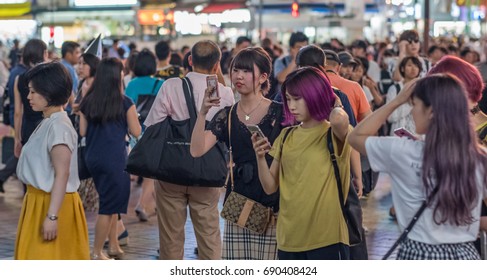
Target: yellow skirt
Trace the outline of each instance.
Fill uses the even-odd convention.
[[[24,198],[18,225],[14,258],[20,260],[86,260],[90,259],[88,233],[87,224],[81,200],[77,192],[66,194],[58,214],[58,220],[57,237],[51,241],[44,241],[42,233],[42,227],[50,204],[51,194],[28,185],[26,194]]]

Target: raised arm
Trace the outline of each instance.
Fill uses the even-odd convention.
[[[387,119],[390,114],[397,108],[401,105],[407,102],[410,98],[415,82],[411,82],[403,88],[396,98],[389,103],[388,103],[377,110],[356,126],[351,133],[349,137],[349,142],[351,146],[362,154],[366,155],[365,143],[367,138],[371,136],[375,136],[377,132],[382,125]]]
[[[347,113],[340,107],[334,107],[331,112],[329,119],[333,134],[334,134],[338,141],[338,145],[337,154],[340,154],[343,148],[343,146],[344,142],[349,130],[349,119]]]
[[[205,94],[201,108],[199,112],[192,134],[191,141],[190,152],[193,157],[200,157],[207,153],[212,147],[216,144],[217,140],[214,134],[210,131],[206,131],[205,128],[206,116],[210,108],[214,106],[217,107],[220,105],[220,97],[210,97],[210,93],[214,92],[212,87],[211,87],[206,89]]]

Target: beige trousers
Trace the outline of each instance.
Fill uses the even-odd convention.
[[[216,260],[221,259],[222,242],[220,233],[218,204],[220,193],[220,188],[182,186],[160,181],[155,181],[156,204],[157,210],[159,232],[160,250],[160,260],[180,260],[184,258],[185,225],[187,218],[187,208],[189,205],[189,211],[193,225],[197,242],[199,259],[206,260]]]

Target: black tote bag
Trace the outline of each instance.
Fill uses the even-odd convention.
[[[219,142],[213,147],[203,156],[199,158],[193,158],[190,153],[190,145],[192,132],[197,118],[194,98],[192,95],[192,87],[188,78],[183,79],[183,86],[186,102],[190,115],[189,119],[181,121],[176,121],[168,117],[163,121],[148,127],[141,138],[137,143],[129,154],[126,168],[126,172],[136,175],[181,185],[190,186],[217,187],[222,187],[225,183],[227,172],[226,150],[225,145]]]

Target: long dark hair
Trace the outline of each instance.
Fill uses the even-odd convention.
[[[80,105],[80,109],[88,120],[97,123],[105,123],[111,121],[119,120],[123,118],[123,98],[121,73],[123,69],[123,65],[119,59],[115,58],[105,58],[99,63],[95,76],[94,81]]]
[[[468,225],[475,221],[472,212],[478,202],[480,186],[477,181],[477,170],[483,175],[482,187],[486,185],[487,158],[486,154],[480,147],[477,140],[477,136],[470,121],[470,113],[468,108],[465,88],[457,78],[449,74],[435,74],[419,80],[415,86],[411,98],[415,97],[421,100],[426,107],[431,107],[433,114],[428,127],[426,135],[422,168],[422,179],[428,196],[437,185],[439,191],[430,203],[434,206],[433,216],[435,223],[440,224],[448,222],[453,225],[460,226]]]

